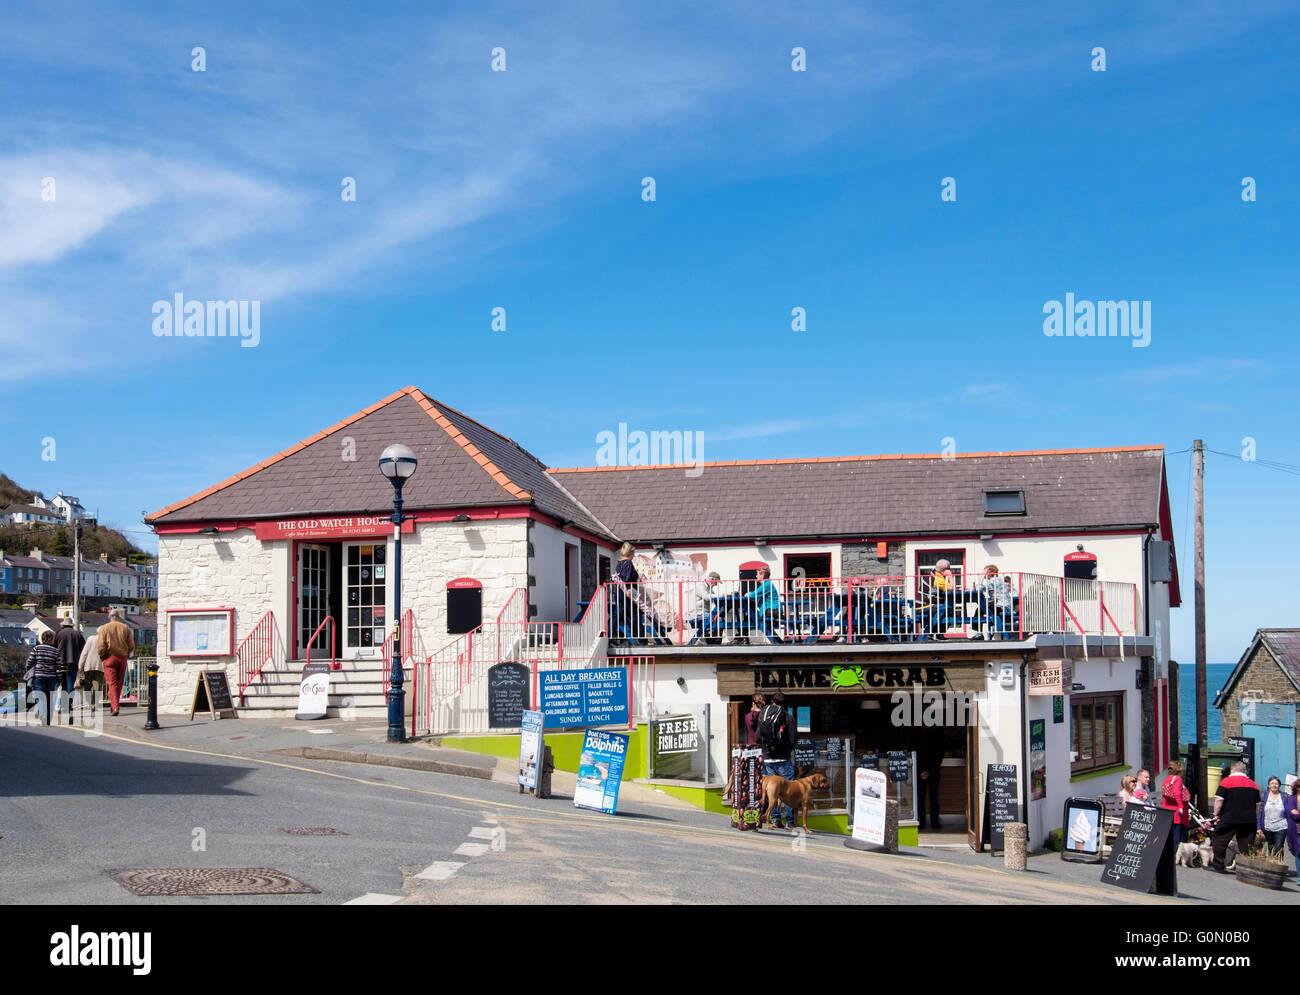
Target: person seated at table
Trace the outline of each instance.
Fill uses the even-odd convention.
[[[984,624],[993,628],[990,638],[995,635],[1000,638],[1004,638],[1011,628],[1012,596],[1008,580],[1000,576],[999,569],[995,564],[990,564],[985,567],[983,578],[978,586],[980,615]],[[984,639],[983,633],[977,633],[974,639]]]
[[[921,600],[925,609],[923,627],[926,635],[936,633],[943,635],[947,630],[949,618],[953,610],[957,579],[947,559],[940,559],[935,563],[932,573],[920,577]]]
[[[717,572],[710,572],[705,579],[695,584],[690,622],[696,631],[696,639],[712,632],[717,624],[717,608],[714,603],[714,590],[721,578]]]
[[[770,579],[770,568],[760,567],[757,571],[758,586],[743,596],[743,600],[749,604],[752,626],[765,635],[771,635],[774,640],[779,642],[773,631],[773,622],[779,627],[781,614],[781,605],[779,593]]]
[[[628,635],[639,638],[645,636],[646,622],[641,603],[640,576],[633,562],[635,547],[629,542],[624,542],[620,549],[620,555],[612,578],[610,608],[612,617],[611,629],[623,631]]]

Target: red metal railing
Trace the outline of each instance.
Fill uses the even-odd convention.
[[[330,637],[329,641],[330,657],[330,670],[341,669],[341,665],[337,660],[337,649],[336,626],[333,616],[326,615],[315,629],[306,646],[306,663],[311,664],[312,650],[323,629],[328,625]]]
[[[403,668],[408,664],[414,651],[413,642],[413,613],[411,609],[407,609],[402,613],[400,630]],[[382,646],[380,655],[382,663],[382,686],[383,694],[387,699],[391,678],[393,641],[398,632],[394,631],[389,633]]]
[[[1000,572],[995,576],[937,578],[933,573],[862,577],[816,578],[798,577],[707,581],[703,579],[645,580],[629,586],[614,581],[602,586],[606,604],[604,632],[612,645],[693,645],[703,642],[791,643],[1005,639],[1022,640],[1038,633],[1071,632],[1083,635],[1136,635],[1136,584],[1077,580],[1038,574]],[[1115,619],[1134,616],[1134,626],[1126,631]]]
[[[276,647],[275,619],[272,611],[267,611],[240,644],[236,651],[238,678],[238,693],[242,702],[246,688],[259,678],[265,665],[273,658]]]

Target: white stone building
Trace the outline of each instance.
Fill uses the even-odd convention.
[[[391,487],[376,468],[380,451],[395,442],[414,449],[420,466],[405,488],[401,607],[411,615],[403,653],[418,672],[406,700],[416,731],[488,733],[482,696],[487,666],[509,659],[538,671],[633,657],[636,716],[708,706],[713,717],[709,748],[714,772],[724,768],[750,693],[780,689],[806,711],[810,756],[860,759],[890,749],[919,753],[923,735],[881,726],[890,695],[915,679],[979,697],[978,723],[942,730],[945,823],[956,813],[979,836],[984,764],[1012,763],[1034,846],[1059,825],[1066,796],[1116,790],[1122,772],[1160,764],[1170,748],[1162,716],[1170,609],[1180,603],[1161,447],[722,463],[692,467],[547,468],[517,444],[413,388],[407,388],[241,473],[148,516],[159,535],[159,698],[164,711],[187,711],[199,670],[220,665],[250,713],[292,714],[300,671],[307,659],[336,662],[330,715],[382,709],[386,640],[396,627]],[[642,610],[620,614],[621,589],[608,584],[623,540],[635,545]],[[722,579],[712,628],[701,627],[690,609],[700,581],[713,571]],[[759,624],[744,606],[760,585],[760,569],[770,572],[777,607]],[[1075,668],[1049,695],[1029,686],[1062,660]],[[1006,602],[976,593],[993,565]],[[827,819],[844,818],[834,791],[819,802]]]

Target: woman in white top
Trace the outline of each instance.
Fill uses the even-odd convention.
[[[1287,833],[1286,800],[1282,794],[1280,778],[1272,777],[1268,781],[1267,790],[1259,810],[1259,828],[1263,833],[1271,850],[1277,850],[1285,845]]]
[[[1120,791],[1117,793],[1119,798],[1123,800],[1126,804],[1142,804],[1142,801],[1135,795],[1134,790],[1138,781],[1134,775],[1126,775],[1122,778]]]

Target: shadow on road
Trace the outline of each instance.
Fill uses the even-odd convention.
[[[174,795],[245,795],[251,793],[234,788],[236,782],[259,769],[256,765],[242,765],[238,763],[159,759],[156,753],[144,759],[124,752],[119,744],[66,731],[0,727],[0,797],[101,795],[111,797]]]

